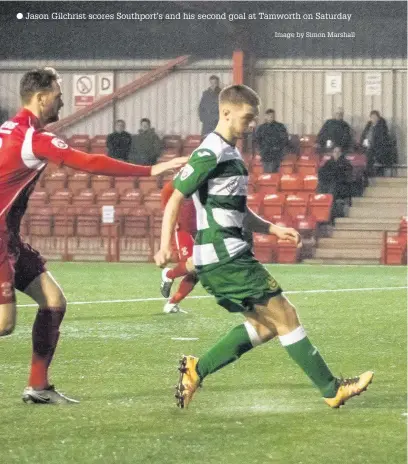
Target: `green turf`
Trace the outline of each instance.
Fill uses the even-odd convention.
[[[163,315],[163,301],[80,305],[70,305],[63,325],[61,341],[52,370],[52,379],[60,390],[81,400],[79,405],[68,407],[24,405],[19,397],[26,383],[30,351],[30,331],[35,312],[33,307],[19,310],[18,327],[11,337],[0,339],[1,366],[0,383],[1,407],[0,430],[0,463],[60,464],[71,463],[230,463],[335,464],[339,463],[401,464],[406,462],[406,290],[378,290],[368,292],[298,293],[288,296],[298,309],[309,336],[336,374],[355,375],[367,369],[375,370],[376,376],[367,393],[352,400],[341,410],[330,410],[309,382],[276,341],[257,348],[236,363],[207,378],[204,387],[195,398],[189,410],[181,411],[176,408],[173,399],[177,360],[183,352],[199,355],[228,330],[241,321],[240,315],[231,315],[215,305],[211,298],[186,300],[182,307],[192,310],[187,314]],[[158,297],[159,271],[151,265],[66,263],[49,265],[50,269],[63,287],[69,301],[107,300]],[[300,266],[271,266],[272,273],[286,290],[335,289],[406,286],[405,269],[393,267],[322,267]],[[173,337],[198,337],[198,341],[175,341]],[[19,295],[19,304],[29,304],[28,298]],[[193,295],[206,295],[202,288],[197,288]]]

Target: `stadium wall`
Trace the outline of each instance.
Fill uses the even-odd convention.
[[[345,117],[359,136],[372,109],[378,109],[388,121],[391,131],[396,137],[398,143],[399,163],[407,163],[407,83],[406,60],[401,59],[341,58],[334,59],[298,58],[294,59],[266,59],[257,61],[252,84],[257,90],[262,98],[262,111],[269,107],[276,109],[278,119],[286,124],[290,133],[316,133],[325,119],[329,118],[338,107],[344,107]],[[220,76],[222,85],[228,85],[232,80],[232,61],[228,59],[198,60],[180,68],[165,78],[131,96],[67,129],[64,134],[86,133],[91,136],[110,133],[114,119],[124,118],[130,132],[137,132],[141,117],[149,117],[159,134],[177,133],[183,136],[201,132],[197,109],[202,91],[207,88],[209,76],[214,73]],[[73,99],[73,75],[80,73],[92,73],[102,71],[114,71],[115,88],[122,86],[162,64],[168,60],[94,60],[28,61],[0,61],[0,106],[13,114],[18,108],[18,89],[19,81],[24,72],[32,67],[53,64],[62,75],[65,106],[62,111],[62,117],[74,112]],[[380,72],[382,76],[381,96],[365,96],[365,73]],[[325,75],[328,71],[342,73],[342,94],[325,95]]]

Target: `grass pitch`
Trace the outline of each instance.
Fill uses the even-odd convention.
[[[340,463],[401,464],[406,462],[406,289],[385,289],[406,286],[406,271],[402,267],[315,266],[297,265],[293,266],[270,266],[270,270],[284,289],[295,293],[287,295],[297,308],[308,334],[335,373],[350,377],[370,368],[375,371],[374,381],[365,394],[352,400],[339,410],[329,410],[305,376],[276,341],[264,345],[243,356],[240,361],[208,377],[188,410],[177,410],[173,399],[177,362],[182,354],[201,354],[242,319],[217,306],[212,298],[187,299],[182,306],[189,314],[162,314],[163,301],[157,300],[69,305],[50,378],[62,392],[81,400],[81,404],[68,407],[23,405],[20,396],[27,380],[31,346],[31,328],[36,308],[20,307],[17,328],[12,336],[0,339],[0,373],[1,412],[0,425],[0,464],[183,463],[230,463],[335,464]],[[160,271],[152,265],[55,263],[48,266],[63,287],[69,302],[159,298]],[[377,290],[323,292],[319,290],[356,289],[364,287]],[[19,294],[19,305],[29,304],[31,300]],[[193,296],[207,295],[198,284]]]

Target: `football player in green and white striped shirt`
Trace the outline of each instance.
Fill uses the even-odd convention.
[[[254,232],[277,235],[278,239],[291,241],[301,246],[300,235],[293,228],[281,228],[257,216],[246,205],[248,173],[235,143],[259,112],[259,96],[251,89],[243,85],[236,85],[223,88],[219,97],[220,118],[216,129],[204,139],[174,181],[175,190],[165,209],[162,228],[161,247],[155,257],[156,263],[162,267],[172,258],[171,238],[182,200],[186,196],[192,196],[197,212],[197,234],[192,255],[199,279],[205,289],[214,296],[219,304],[231,312],[241,312],[247,321],[232,330],[206,353],[202,357],[184,356],[180,363],[180,376],[176,391],[177,402],[180,407],[187,406],[198,387],[205,377],[239,358],[243,354],[260,344],[269,341],[277,335],[290,356],[303,370],[319,390],[329,406],[338,407],[350,398],[364,391],[372,380],[373,373],[368,371],[357,377],[345,379],[335,377],[316,348],[312,345],[300,322],[295,308],[283,294],[279,284],[255,258],[243,236],[243,221]]]

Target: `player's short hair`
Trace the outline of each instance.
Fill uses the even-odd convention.
[[[248,104],[252,106],[258,106],[260,103],[260,99],[257,93],[249,87],[244,85],[232,85],[226,87],[220,92],[219,99],[220,104],[225,103],[230,103],[236,105]]]
[[[144,121],[145,122],[149,124],[149,126],[151,126],[151,122],[150,119],[146,118],[142,118],[140,122],[141,125]]]
[[[275,114],[275,110],[273,109],[267,109],[265,112],[265,114]]]
[[[42,68],[34,69],[25,73],[22,78],[20,82],[20,94],[21,100],[25,103],[29,102],[34,94],[41,91],[51,91],[53,82],[60,83],[60,77],[54,68],[48,67]]]

